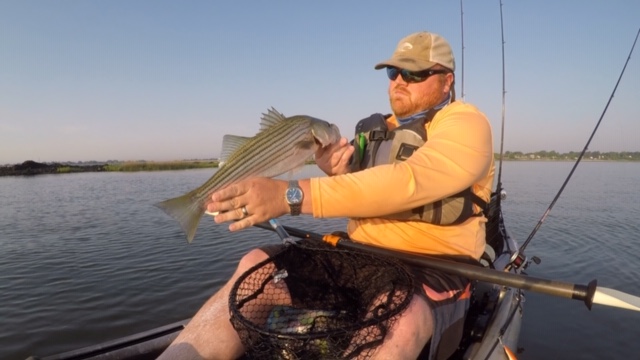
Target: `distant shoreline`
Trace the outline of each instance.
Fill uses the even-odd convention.
[[[204,168],[217,168],[219,163],[218,160],[191,160],[169,161],[138,161],[116,162],[100,164],[95,164],[93,161],[90,165],[69,163],[41,163],[29,160],[19,164],[4,166],[0,166],[0,176],[30,176],[48,174],[59,174],[93,172],[127,172],[150,171],[161,171],[182,170]],[[560,157],[550,158],[528,155],[526,156],[512,157],[506,156],[503,161],[520,161],[524,162],[531,161],[562,162],[575,162],[577,158]],[[616,159],[585,157],[581,161],[590,162],[640,162],[640,156],[636,157],[635,156]],[[499,156],[496,154],[494,159],[499,160]],[[306,164],[314,164],[314,161],[310,161]]]
[[[218,160],[204,160],[200,161],[194,160],[186,161],[156,162],[139,161],[125,162],[117,162],[101,164],[81,165],[61,163],[40,163],[30,160],[28,160],[20,164],[0,167],[0,176],[27,176],[47,174],[59,174],[89,172],[126,172],[149,171],[180,170],[203,168],[213,168],[218,166]]]

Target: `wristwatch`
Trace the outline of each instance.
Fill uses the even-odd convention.
[[[293,217],[301,214],[301,208],[302,202],[304,195],[299,185],[297,180],[289,180],[289,186],[285,194],[285,198],[290,207],[290,213]]]

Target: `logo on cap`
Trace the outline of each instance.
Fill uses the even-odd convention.
[[[406,42],[402,44],[399,50],[402,51],[407,51],[412,49],[413,47],[411,43]]]

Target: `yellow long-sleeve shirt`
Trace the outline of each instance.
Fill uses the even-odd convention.
[[[387,248],[430,254],[467,255],[477,259],[481,256],[485,248],[485,218],[481,216],[472,217],[460,225],[440,226],[420,221],[406,221],[386,219],[379,217],[410,209],[445,198],[472,186],[474,192],[488,202],[490,196],[494,174],[493,147],[491,126],[485,115],[472,105],[457,101],[441,109],[426,126],[428,139],[409,159],[401,163],[381,165],[351,174],[311,179],[311,194],[313,201],[313,216],[318,217],[350,217],[347,230],[351,238],[357,241]],[[397,120],[393,116],[387,120],[390,129],[397,127]]]

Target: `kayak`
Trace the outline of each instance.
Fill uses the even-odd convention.
[[[474,359],[492,360],[513,359],[518,349],[518,341],[522,322],[524,295],[523,291],[517,288],[483,282],[474,281],[471,305],[467,316],[463,337],[457,350],[450,359]],[[80,360],[84,359],[101,360],[139,360],[154,359],[165,350],[184,328],[190,319],[180,321],[139,333],[126,336],[99,344],[49,356],[31,356],[29,360]],[[493,194],[487,210],[488,221],[486,225],[487,237],[487,245],[485,255],[481,261],[486,268],[501,272],[510,267],[510,272],[517,273],[521,271],[509,266],[512,255],[518,250],[518,245],[506,230],[501,205],[505,196],[504,192],[498,191]]]
[[[475,282],[472,304],[466,322],[465,334],[460,346],[459,356],[455,359],[515,359],[514,353],[518,352],[518,344],[523,314],[524,292],[518,288],[480,282]],[[501,272],[508,268],[510,273],[521,274],[526,265],[522,267],[510,266],[512,255],[518,251],[518,245],[508,232],[505,226],[501,206],[501,202],[507,195],[499,189],[499,193],[493,193],[488,210],[487,235],[487,245],[485,253],[491,260],[485,260],[485,266]]]

